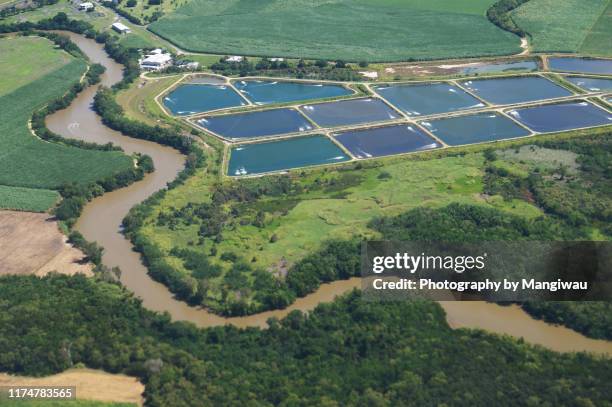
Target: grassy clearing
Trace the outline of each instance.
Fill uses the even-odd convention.
[[[576,52],[580,51],[584,41],[591,35],[592,31],[597,25],[598,20],[610,2],[609,0],[531,0],[513,11],[512,16],[520,27],[532,35],[532,50],[538,52]],[[605,38],[605,33],[610,31],[610,27],[600,27],[604,36],[595,35],[589,42],[591,47],[601,48],[600,51],[610,47],[610,37]]]
[[[188,50],[224,54],[228,53],[264,56],[277,56],[331,59],[382,61],[397,61],[411,59],[433,59],[517,53],[521,51],[517,37],[496,27],[485,18],[485,11],[495,0],[461,1],[442,0],[432,1],[415,0],[405,1],[390,0],[380,1],[371,0],[291,1],[272,0],[264,3],[233,0],[194,0],[149,26],[152,31]]]
[[[27,125],[33,110],[42,106],[49,101],[60,96],[74,83],[79,79],[86,69],[85,61],[73,59],[63,66],[43,76],[35,75],[31,82],[0,97],[0,141],[2,145],[0,152],[0,184],[33,188],[55,189],[67,182],[89,183],[109,176],[119,171],[126,170],[132,166],[132,159],[119,152],[108,152],[96,150],[86,150],[42,141],[31,134]],[[25,65],[34,57],[26,52],[11,52],[9,56],[14,64]],[[5,73],[3,64],[0,68],[0,85],[14,80],[8,69]],[[23,37],[9,40],[4,39],[0,41],[16,41],[23,44],[25,50],[32,41],[39,43],[40,39]],[[66,54],[62,51],[53,51],[60,60],[65,60]],[[47,48],[52,50],[52,43],[47,41]],[[21,45],[13,49],[21,49]]]
[[[0,41],[0,64],[3,76],[7,76],[6,80],[0,79],[0,96],[4,95],[65,65],[71,61],[72,57],[66,53],[62,53],[58,52],[49,46],[49,41],[43,38],[34,37],[27,40],[17,37],[10,37]]]
[[[55,191],[43,189],[35,189],[16,187],[11,187],[0,185],[0,208],[33,212],[45,212],[55,204],[59,199],[59,194]]]
[[[144,81],[140,79],[132,84],[129,88],[120,92],[117,96],[117,101],[123,108],[127,117],[152,125],[158,125],[161,118],[168,119],[154,99],[159,94],[178,80],[181,76],[176,74],[176,76],[154,79]]]
[[[92,24],[96,29],[101,30],[108,29],[114,20],[114,16],[111,11],[97,5],[95,12],[78,11],[77,3],[73,3],[68,0],[61,0],[53,5],[43,7],[36,10],[20,14],[7,18],[5,22],[15,22],[28,21],[35,22],[44,19],[51,18],[59,12],[65,12],[69,18],[86,21]]]
[[[612,55],[612,1],[610,1],[607,8],[601,15],[583,42],[579,52],[590,55],[603,56],[608,56]]]
[[[247,214],[260,209],[267,211],[265,227],[261,228],[250,224],[242,225],[235,224],[223,233],[223,241],[216,244],[208,238],[203,247],[217,246],[217,262],[223,263],[219,258],[224,252],[234,252],[247,261],[257,257],[256,265],[265,268],[278,264],[284,257],[293,262],[320,248],[322,243],[329,239],[346,239],[356,236],[379,237],[376,232],[368,228],[368,221],[379,216],[393,216],[419,206],[443,206],[453,202],[482,204],[499,208],[528,218],[540,215],[540,210],[522,201],[510,202],[499,199],[486,200],[482,197],[483,159],[480,153],[463,156],[428,160],[398,160],[382,167],[352,171],[344,174],[325,170],[318,170],[298,178],[299,182],[305,186],[336,179],[337,184],[350,184],[349,188],[336,190],[332,189],[305,192],[290,199],[278,198],[265,198],[243,209]],[[213,181],[204,177],[194,177],[184,186],[170,192],[157,208],[144,230],[148,239],[155,242],[164,250],[168,251],[174,247],[187,248],[197,239],[198,226],[158,227],[154,221],[160,212],[182,207],[188,202],[205,202],[210,198]],[[271,244],[270,237],[275,234],[279,239]],[[389,177],[381,180],[381,173],[386,173]]]

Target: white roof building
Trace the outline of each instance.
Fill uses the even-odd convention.
[[[172,56],[169,54],[165,54],[153,54],[149,55],[140,61],[140,65],[141,69],[146,70],[160,70],[166,68],[172,64]]]
[[[83,2],[85,3],[80,3],[78,7],[79,10],[86,10],[94,9],[94,4],[90,2]]]
[[[244,58],[243,56],[230,56],[225,60],[228,62],[242,62]]]
[[[123,34],[124,33],[131,33],[131,30],[125,25],[119,22],[116,22],[112,24],[112,28],[116,31]]]

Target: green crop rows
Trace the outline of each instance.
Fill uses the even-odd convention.
[[[412,59],[435,59],[520,53],[519,38],[498,28],[487,20],[484,13],[495,0],[442,0],[432,1],[416,0],[404,1],[392,0],[376,1],[372,0],[292,1],[271,0],[264,3],[233,0],[195,0],[149,26],[151,30],[182,47],[194,51],[265,56],[279,56],[358,61],[396,61]]]

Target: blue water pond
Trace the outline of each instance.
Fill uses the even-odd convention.
[[[401,118],[401,116],[381,100],[373,98],[362,98],[340,101],[306,105],[300,107],[301,111],[322,127],[329,127],[351,125],[372,122],[377,122]]]
[[[350,95],[352,91],[341,85],[277,81],[251,80],[241,80],[235,82],[234,85],[243,95],[256,104],[264,105],[262,104],[282,103],[320,99]]]
[[[312,130],[313,125],[295,109],[284,108],[261,111],[214,116],[204,118],[197,121],[200,126],[217,134],[223,137],[231,139],[240,139],[269,136]]]
[[[608,91],[612,91],[612,78],[597,78],[585,77],[573,76],[569,76],[565,78],[565,79],[577,86],[587,91],[593,92],[597,92],[601,91],[604,92]]]
[[[239,145],[231,150],[228,168],[228,175],[235,176],[264,173],[314,165],[337,163],[346,161],[350,159],[342,150],[327,137],[320,135],[298,137],[269,142]]]
[[[536,76],[522,77],[486,79],[463,81],[461,85],[483,99],[497,105],[514,104],[561,97],[573,95],[570,91],[542,77]]]
[[[592,127],[612,124],[612,114],[590,103],[582,101],[570,102],[544,105],[520,109],[514,109],[507,113],[531,129],[538,132],[553,132],[562,131],[586,127]]]
[[[574,72],[594,74],[605,74],[612,75],[612,59],[597,59],[573,57],[551,57],[547,59],[551,70],[563,72]]]
[[[247,105],[246,101],[230,87],[223,85],[199,84],[185,84],[178,87],[164,97],[163,102],[165,107],[175,115],[186,115],[220,109]]]
[[[377,86],[373,89],[387,100],[410,116],[418,116],[444,113],[486,106],[477,99],[458,87],[447,83],[426,83],[424,84],[405,84],[385,86]]]
[[[385,156],[432,149],[442,146],[417,126],[405,124],[374,128],[341,132],[334,135],[337,141],[339,142],[357,158],[365,158]]]
[[[510,119],[500,114],[493,112],[486,112],[470,115],[447,118],[429,121],[424,121],[419,123],[436,136],[447,144],[451,146],[480,143],[526,136],[531,133]]]

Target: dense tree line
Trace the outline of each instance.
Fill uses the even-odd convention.
[[[322,60],[313,62],[302,60],[296,62],[284,60],[280,61],[263,58],[256,63],[245,57],[241,62],[230,61],[224,57],[217,62],[211,65],[210,69],[217,73],[230,76],[235,75],[244,76],[267,75],[278,77],[281,76],[303,79],[313,79],[343,81],[356,81],[365,79],[357,71],[342,61],[337,61],[332,64]],[[172,67],[168,69],[172,72]]]
[[[240,330],[230,326],[198,329],[190,324],[169,321],[169,317],[145,310],[136,299],[116,285],[84,278],[54,275],[45,277],[0,277],[0,339],[3,351],[0,355],[0,371],[39,376],[58,372],[80,363],[111,372],[121,372],[136,376],[145,383],[146,404],[150,406],[203,406],[210,405],[295,406],[318,405],[391,406],[456,405],[491,406],[531,405],[606,406],[611,398],[612,364],[583,354],[560,354],[532,347],[514,339],[468,330],[452,330],[447,326],[442,309],[435,303],[417,301],[380,303],[361,300],[360,293],[354,292],[330,304],[322,304],[308,316],[296,311],[280,321],[272,319],[268,330],[253,329]]]
[[[525,37],[529,34],[515,23],[510,14],[510,12],[517,8],[530,0],[499,0],[490,7],[487,11],[487,17],[492,23],[505,30],[513,33],[521,37]]]
[[[606,235],[612,237],[612,199],[609,194],[612,189],[612,172],[610,164],[612,160],[612,132],[570,140],[552,140],[535,142],[535,146],[551,149],[569,151],[577,154],[578,171],[570,172],[564,164],[549,170],[536,169],[527,176],[513,174],[504,167],[495,165],[496,157],[490,155],[486,169],[484,192],[493,195],[500,195],[507,199],[521,199],[533,202],[542,208],[548,214],[577,229],[596,226]]]
[[[575,302],[566,301],[564,302],[554,302],[528,302],[521,305],[523,309],[536,318],[544,320],[551,323],[564,325],[593,338],[600,339],[612,340],[612,302],[593,301]]]

